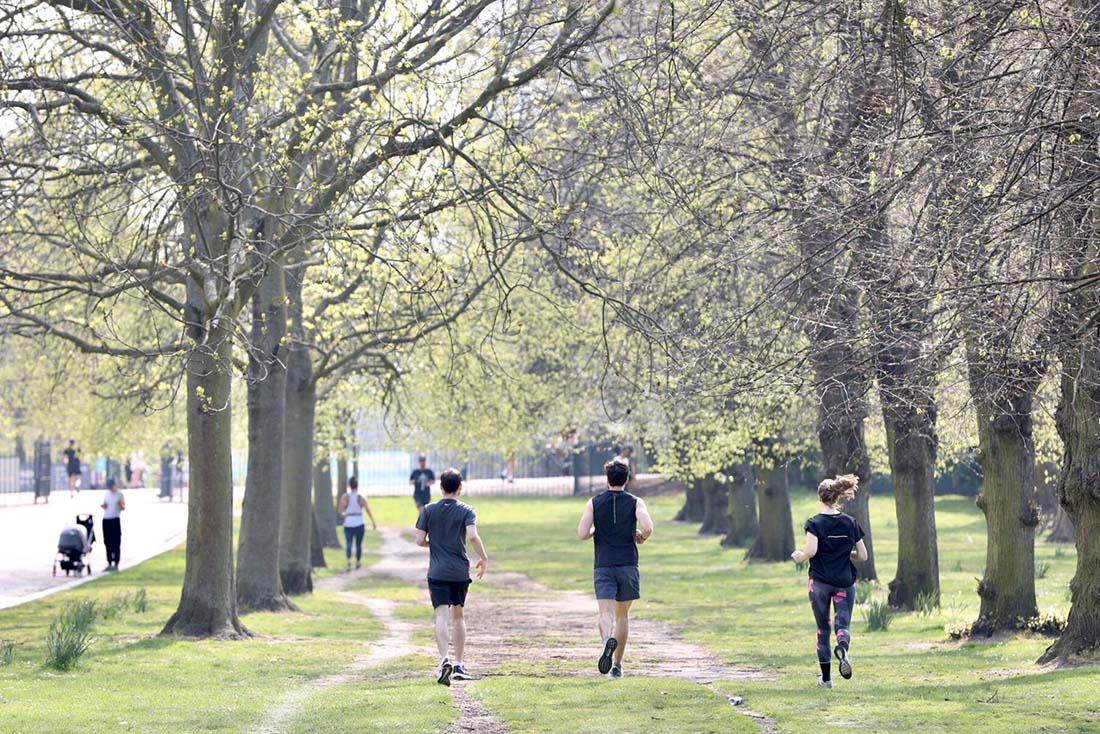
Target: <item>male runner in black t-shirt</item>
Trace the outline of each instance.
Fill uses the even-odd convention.
[[[430,559],[427,580],[435,616],[436,639],[441,659],[437,682],[449,686],[451,679],[468,680],[464,662],[466,631],[464,612],[468,588],[471,582],[469,561],[466,551],[466,540],[470,542],[479,557],[475,567],[477,579],[483,578],[489,559],[476,527],[476,514],[470,506],[458,501],[462,486],[462,474],[453,468],[444,471],[441,476],[442,499],[423,508],[416,523],[417,545],[430,549]],[[449,655],[452,644],[454,652],[453,662]]]
[[[410,484],[413,488],[413,499],[419,513],[431,500],[431,487],[435,480],[434,472],[427,467],[427,458],[422,453],[418,458],[418,468],[414,469],[410,476]]]

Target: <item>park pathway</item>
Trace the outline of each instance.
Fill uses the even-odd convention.
[[[106,561],[101,529],[103,490],[83,490],[74,498],[70,498],[67,491],[53,493],[49,503],[9,505],[0,508],[0,609],[28,602],[75,586],[97,577],[106,565]],[[122,517],[121,567],[124,571],[140,562],[176,547],[184,540],[187,520],[187,505],[159,500],[156,489],[125,489],[127,508]],[[98,537],[91,556],[92,575],[75,578],[51,574],[61,528],[73,521],[77,513],[91,513],[95,519],[95,531]]]
[[[466,663],[474,675],[485,677],[516,671],[529,676],[598,678],[594,663],[599,649],[594,598],[583,592],[553,590],[523,574],[496,571],[492,566],[484,581],[472,584],[467,622],[469,644]],[[415,625],[394,616],[395,603],[370,597],[349,590],[350,582],[375,577],[385,577],[424,587],[428,554],[395,528],[383,528],[382,559],[364,570],[324,579],[317,586],[336,592],[345,600],[368,608],[383,624],[386,632],[370,653],[355,660],[345,670],[290,693],[272,713],[261,734],[280,734],[310,694],[322,688],[368,677],[372,667],[412,652],[436,656],[434,648],[412,648],[411,638]],[[681,679],[704,685],[750,680],[767,680],[771,677],[759,670],[728,664],[703,647],[683,640],[675,625],[647,619],[632,619],[626,669],[627,675]],[[455,681],[450,690],[458,717],[445,734],[502,734],[509,729],[466,691],[466,682]],[[769,722],[742,706],[738,711],[761,721],[765,731],[775,731]],[[430,615],[425,611],[423,625],[430,625]]]

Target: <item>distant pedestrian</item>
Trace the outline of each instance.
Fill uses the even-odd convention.
[[[148,465],[141,450],[132,452],[131,461],[133,473],[133,477],[131,487],[144,488],[145,486],[144,478],[148,469]]]
[[[81,479],[81,451],[76,445],[75,440],[70,439],[67,449],[63,453],[66,467],[67,481],[71,499],[75,494],[79,494]]]
[[[431,488],[435,481],[435,476],[433,471],[427,467],[427,457],[421,453],[418,458],[418,467],[411,472],[410,479],[410,484],[413,488],[413,499],[419,513],[431,501]]]
[[[855,600],[855,584],[858,572],[851,558],[862,561],[869,557],[863,540],[864,531],[854,518],[840,511],[839,507],[844,501],[853,499],[858,488],[858,478],[854,475],[844,475],[822,481],[818,488],[820,512],[805,522],[806,549],[793,551],[791,558],[797,563],[810,562],[808,588],[810,603],[817,627],[817,653],[821,674],[818,680],[819,687],[832,689],[830,645],[831,610],[835,608],[835,634],[837,642],[835,650],[840,674],[845,679],[852,678],[852,666],[848,654],[851,637],[849,627]]]
[[[132,486],[133,472],[132,461],[128,458],[124,465],[124,469],[125,485],[128,487]]]
[[[632,445],[624,445],[615,459],[628,466],[629,476],[626,488],[628,491],[635,488],[636,470],[636,461],[633,456],[634,448]]]
[[[377,531],[377,525],[366,498],[359,494],[357,477],[353,476],[347,481],[347,490],[340,499],[337,509],[343,523],[345,538],[345,545],[347,560],[347,571],[352,570],[352,546],[354,541],[355,549],[355,569],[361,568],[362,545],[365,532],[364,512],[370,518],[372,529]]]
[[[115,478],[111,477],[107,479],[107,490],[101,507],[104,511],[102,526],[107,558],[107,572],[118,572],[120,557],[121,529],[120,516],[125,509],[125,500],[121,491],[117,488]]]

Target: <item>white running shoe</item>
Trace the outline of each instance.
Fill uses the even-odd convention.
[[[818,682],[818,687],[828,689],[833,689],[833,682],[830,680],[826,681],[821,677],[819,675]]]

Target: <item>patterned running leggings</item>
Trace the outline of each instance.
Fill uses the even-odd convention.
[[[855,598],[855,585],[846,588],[833,586],[810,578],[808,586],[809,598],[817,626],[817,642],[816,646],[819,663],[828,664],[831,660],[830,633],[833,622],[830,618],[830,606],[835,607],[835,624],[837,644],[847,653],[850,641],[850,624]]]

